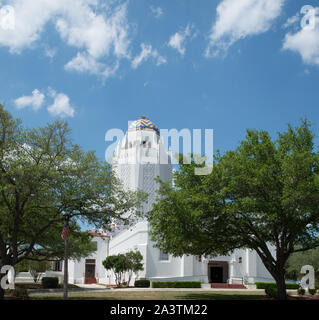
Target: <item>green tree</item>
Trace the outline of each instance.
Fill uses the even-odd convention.
[[[111,219],[129,223],[131,219],[124,216],[125,212],[137,212],[142,197],[140,193],[132,192],[124,192],[120,183],[113,175],[110,165],[99,160],[92,151],[85,152],[71,140],[70,131],[66,122],[57,121],[37,129],[28,129],[22,128],[21,121],[14,119],[0,104],[0,268],[4,265],[10,265],[14,266],[25,259],[32,259],[39,256],[48,259],[63,257],[63,242],[60,237],[64,222],[63,214],[68,213],[72,219],[70,226],[70,258],[79,258],[93,249],[88,235],[80,231],[79,223],[91,225],[97,228],[107,228]],[[0,299],[3,298],[4,291],[0,288]]]
[[[129,267],[129,262],[125,254],[120,254],[116,255],[108,256],[102,263],[106,270],[109,270],[113,272],[115,276],[115,281],[118,286],[120,286],[124,281],[125,283],[125,274]]]
[[[235,150],[216,156],[212,173],[206,176],[196,176],[194,172],[195,162],[190,165],[182,164],[174,176],[174,185],[162,182],[159,191],[158,201],[147,215],[151,228],[152,238],[161,249],[177,256],[185,254],[202,255],[222,255],[227,254],[237,248],[249,248],[255,250],[270,273],[276,281],[279,299],[286,299],[285,274],[285,264],[292,253],[305,251],[318,246],[319,218],[319,183],[318,174],[319,168],[318,153],[314,152],[313,135],[309,121],[304,120],[299,127],[294,128],[290,124],[286,131],[279,134],[274,142],[266,131],[247,130],[246,137]],[[275,248],[275,255],[271,252],[270,245]]]
[[[130,284],[130,282],[133,275],[134,274],[135,274],[137,278],[139,270],[140,271],[143,271],[144,269],[142,261],[143,261],[143,257],[140,251],[136,250],[137,251],[132,251],[132,250],[125,254],[128,260],[128,270],[127,268],[128,276],[128,287]]]
[[[105,259],[102,263],[106,270],[109,270],[113,272],[115,276],[115,281],[118,286],[125,282],[126,282],[126,275],[128,275],[127,285],[129,286],[132,277],[135,272],[136,276],[140,270],[141,272],[144,268],[142,263],[143,257],[139,250],[133,251],[132,250],[124,254],[121,254],[109,256]]]

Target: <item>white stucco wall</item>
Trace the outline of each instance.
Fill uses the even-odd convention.
[[[93,253],[88,257],[77,260],[69,260],[69,282],[75,284],[80,283],[84,283],[85,277],[85,259],[95,259],[95,275],[97,282],[106,283],[107,281],[107,276],[106,271],[102,263],[102,261],[106,258],[108,251],[108,245],[109,239],[101,237],[95,237],[91,240],[97,242],[97,251]],[[64,271],[62,267],[62,272]]]

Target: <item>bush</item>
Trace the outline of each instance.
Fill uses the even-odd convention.
[[[277,298],[277,288],[271,287],[269,287],[265,289],[265,291],[266,295],[272,298]]]
[[[309,294],[314,295],[316,294],[317,290],[316,289],[312,289],[308,288],[308,290]]]
[[[150,287],[150,281],[148,280],[136,280],[134,284],[135,287],[148,288]]]
[[[16,288],[12,290],[8,290],[10,296],[14,297],[12,298],[24,299],[28,299],[29,297],[27,289],[23,288],[16,287]]]
[[[57,277],[43,277],[42,280],[42,286],[45,288],[57,288],[59,287],[59,283],[58,283],[59,281]]]
[[[255,284],[257,289],[264,289],[273,288],[277,288],[277,287],[276,283],[266,282],[256,282]],[[291,283],[286,283],[286,289],[293,289],[291,290],[297,289],[299,288],[299,284]]]
[[[299,287],[297,291],[298,295],[304,295],[305,293],[305,289],[304,289],[300,287],[300,289]]]
[[[157,282],[152,282],[152,287],[155,288],[201,288],[201,282],[199,281],[155,281]]]

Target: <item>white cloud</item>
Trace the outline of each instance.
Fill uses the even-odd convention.
[[[161,66],[159,65],[165,64],[167,63],[167,59],[164,57],[158,54],[157,50],[154,50],[153,55],[153,56],[156,60],[156,66]]]
[[[126,4],[122,4],[112,11],[106,19],[103,14],[97,15],[95,14],[90,7],[84,7],[83,9],[76,12],[70,11],[66,17],[59,18],[56,23],[56,27],[62,38],[71,46],[77,47],[81,49],[85,49],[90,56],[94,58],[99,58],[108,55],[112,52],[117,58],[129,57],[128,48],[130,42],[128,38],[129,28],[126,20],[127,6]]]
[[[187,38],[191,38],[191,40],[197,36],[197,33],[193,31],[194,26],[189,24],[188,24],[185,29],[179,32],[178,32],[171,36],[169,41],[168,45],[174,49],[176,49],[182,56],[185,54],[186,50],[185,46],[186,40]]]
[[[314,65],[319,65],[319,7],[314,8],[315,18],[314,23],[314,28],[301,28],[297,31],[293,33],[294,32],[288,32],[285,36],[283,44],[283,50],[290,50],[300,54],[302,59],[305,64]]]
[[[16,22],[14,30],[5,30],[0,27],[0,46],[5,46],[9,48],[11,53],[18,53],[27,48],[33,48],[37,45],[48,23],[53,23],[62,40],[68,45],[77,48],[82,52],[84,51],[87,58],[92,62],[94,58],[96,67],[101,67],[98,74],[104,74],[105,69],[100,60],[106,59],[113,64],[124,58],[130,58],[129,50],[130,40],[129,38],[130,28],[126,18],[127,14],[127,2],[114,5],[115,1],[106,4],[100,0],[79,0],[75,1],[55,0],[12,0],[8,3],[13,6],[15,13],[15,20]]]
[[[45,95],[42,93],[37,89],[36,89],[32,91],[32,95],[30,96],[24,96],[17,98],[14,102],[16,106],[18,109],[22,109],[26,107],[30,107],[35,111],[41,108],[45,100]]]
[[[135,57],[132,61],[131,64],[133,69],[135,69],[143,62],[147,61],[150,57],[154,59],[157,66],[164,64],[167,62],[166,58],[160,55],[157,50],[152,48],[152,45],[150,45],[142,43],[141,46],[141,50],[140,54]]]
[[[224,0],[217,6],[217,15],[216,22],[214,23],[209,37],[210,41],[205,53],[206,57],[217,55],[228,50],[228,49],[234,42],[252,35],[257,35],[268,31],[274,21],[281,13],[285,0]]]
[[[49,96],[54,99],[53,104],[47,107],[48,112],[53,116],[68,117],[73,117],[75,112],[74,108],[70,105],[70,100],[68,96],[66,94],[62,93],[57,93],[54,89],[50,88],[49,89]]]
[[[50,48],[50,47],[46,45],[47,46],[44,46],[45,55],[51,59],[53,59],[57,53],[58,49],[57,51],[57,48]]]
[[[105,78],[108,78],[113,75],[115,75],[116,72],[119,66],[118,62],[115,63],[115,65],[110,67],[103,63],[99,62],[90,55],[86,53],[82,53],[78,52],[77,56],[76,56],[70,61],[65,65],[65,70],[71,71],[69,70],[76,71],[82,73],[86,72],[90,74],[103,76],[101,77]]]
[[[287,19],[286,23],[283,26],[283,28],[288,28],[292,26],[296,25],[297,21],[298,23],[300,19],[299,13],[297,13],[297,14]]]
[[[150,6],[150,9],[153,14],[154,15],[156,19],[158,19],[163,15],[163,11],[161,7]]]
[[[53,103],[47,107],[49,113],[54,116],[69,117],[73,117],[75,112],[74,108],[70,104],[70,99],[66,94],[62,93],[58,93],[50,87],[48,89],[48,96],[53,99]],[[37,89],[32,91],[32,96],[23,96],[16,99],[14,103],[18,109],[22,109],[26,107],[31,107],[35,112],[42,107],[46,99],[46,95],[42,93]]]

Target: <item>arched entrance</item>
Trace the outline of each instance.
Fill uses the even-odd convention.
[[[210,261],[208,264],[208,279],[210,283],[227,283],[228,277],[228,262],[226,261]]]

